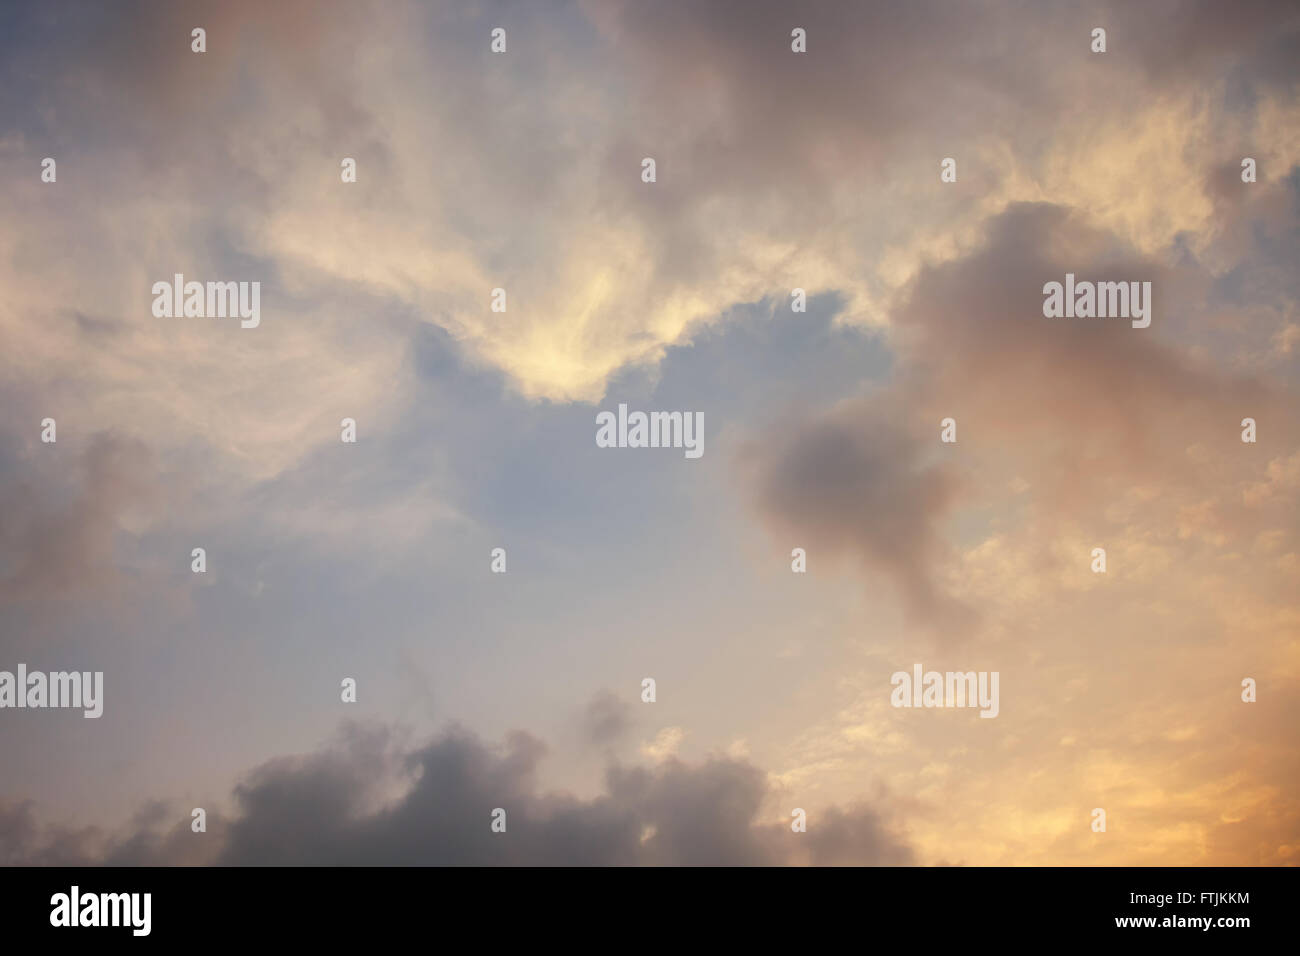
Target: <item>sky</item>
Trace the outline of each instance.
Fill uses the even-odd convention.
[[[0,864],[1293,865],[1300,863],[1300,272],[1300,8],[1286,2],[684,2],[54,2],[0,8],[0,671],[103,671],[103,717],[71,709],[0,709]],[[619,408],[702,414],[705,453],[597,445],[597,414]],[[1151,283],[1151,323],[1044,315],[1045,283],[1082,280]],[[154,282],[260,282],[260,321],[154,314]],[[892,675],[922,670],[999,674],[998,709],[894,706]]]

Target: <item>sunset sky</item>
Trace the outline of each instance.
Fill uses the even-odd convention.
[[[1300,859],[1300,13],[1294,2],[779,2],[775,1],[50,3],[0,7],[0,669],[103,671],[105,711],[0,709],[0,863],[693,863],[995,865],[1296,865]],[[1080,279],[1152,282],[1152,321],[1044,318],[1044,283]],[[703,413],[704,451],[596,447],[596,414],[619,407]],[[924,669],[1000,673],[1000,712],[891,707],[892,673]],[[154,316],[152,285],[180,273],[188,280],[261,282],[261,321]],[[495,807],[508,810],[507,833],[488,830]],[[356,419],[357,443],[340,441],[341,419]]]

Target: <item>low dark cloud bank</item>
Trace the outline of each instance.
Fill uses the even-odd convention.
[[[540,792],[535,774],[546,747],[523,731],[511,734],[502,748],[492,748],[465,730],[453,729],[417,747],[403,748],[389,729],[346,725],[334,743],[309,755],[275,758],[252,770],[234,790],[234,812],[226,817],[208,808],[207,833],[191,833],[189,808],[149,803],[121,834],[39,824],[29,803],[0,803],[0,863],[11,865],[647,865],[909,864],[914,854],[878,809],[862,806],[809,813],[808,833],[793,833],[788,823],[770,822],[772,811],[759,815],[770,792],[763,772],[748,762],[716,757],[694,764],[672,759],[652,767],[610,766],[604,794],[592,800]],[[506,833],[491,832],[493,809],[506,810]]]

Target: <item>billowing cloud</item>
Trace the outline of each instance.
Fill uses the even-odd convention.
[[[903,291],[892,317],[904,372],[889,384],[828,411],[818,410],[768,428],[751,439],[738,461],[759,511],[791,542],[806,542],[833,555],[848,552],[892,576],[908,608],[958,628],[962,620],[943,613],[957,601],[944,582],[959,574],[942,523],[964,509],[993,507],[1013,497],[1016,483],[1036,514],[1063,514],[1057,537],[1070,536],[1072,524],[1091,522],[1095,534],[1116,526],[1114,506],[1137,488],[1160,486],[1162,499],[1147,515],[1174,522],[1174,507],[1199,507],[1241,543],[1275,528],[1295,548],[1298,523],[1281,510],[1242,507],[1242,497],[1268,467],[1276,487],[1298,447],[1300,431],[1287,411],[1296,398],[1285,382],[1220,368],[1189,345],[1181,330],[1198,313],[1213,276],[1196,264],[1171,266],[1150,258],[1081,215],[1047,204],[1015,204],[988,223],[984,244],[968,255],[926,267]],[[1123,319],[1052,319],[1043,317],[1044,283],[1064,280],[1068,272],[1082,279],[1152,283],[1152,328],[1136,329]],[[1269,422],[1270,441],[1259,453],[1239,440],[1243,416]],[[1045,557],[1044,568],[1060,566],[1041,523],[1027,540]],[[940,444],[941,421],[955,420],[957,443]],[[1197,467],[1169,469],[1180,458]]]
[[[253,770],[235,789],[235,810],[228,817],[210,814],[208,833],[192,833],[188,819],[168,827],[164,805],[148,804],[122,834],[37,826],[29,805],[0,805],[0,864],[180,865],[200,862],[228,865],[656,865],[898,864],[912,862],[912,853],[879,809],[859,806],[812,816],[806,835],[763,814],[770,795],[763,773],[744,761],[716,756],[694,765],[672,758],[651,769],[613,765],[608,769],[607,792],[591,800],[538,791],[535,774],[545,747],[530,734],[514,733],[502,748],[491,748],[466,731],[452,730],[420,746],[404,750],[385,729],[349,726],[334,744],[309,755],[277,758]],[[494,832],[490,826],[496,809],[505,810],[505,832]]]

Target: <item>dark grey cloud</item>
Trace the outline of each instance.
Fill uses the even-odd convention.
[[[943,557],[944,546],[939,526],[960,490],[957,475],[950,467],[926,454],[937,442],[937,425],[923,433],[890,404],[870,398],[844,403],[834,409],[776,426],[746,445],[739,457],[754,503],[791,547],[804,547],[817,562],[825,555],[851,554],[861,559],[871,571],[882,573],[897,585],[909,611],[918,619],[951,625],[965,616],[965,609],[945,597],[933,579],[933,565]]]
[[[113,832],[98,826],[75,827],[39,822],[33,801],[0,801],[0,866],[43,866],[198,865],[212,862],[223,832],[220,817],[208,819],[208,834],[194,834],[191,829],[190,809],[153,801],[146,803],[121,832]]]
[[[837,866],[852,866],[868,860],[885,865],[903,865],[912,862],[912,852],[906,845],[899,842],[882,826],[881,818],[877,812],[864,805],[857,805],[846,809],[833,806],[820,817],[816,827],[810,827],[808,832],[811,861],[814,865]]]
[[[694,766],[674,759],[653,768],[611,767],[606,794],[586,802],[564,794],[538,793],[536,774],[545,747],[525,733],[512,734],[503,750],[493,750],[463,731],[453,731],[399,758],[404,770],[415,779],[411,789],[394,804],[370,813],[360,812],[375,748],[353,746],[296,762],[279,761],[256,772],[237,791],[239,805],[220,863],[280,863],[616,865],[753,865],[791,862],[802,848],[788,828],[761,822],[758,814],[768,792],[763,773],[748,763],[714,757]],[[859,863],[908,861],[911,855],[874,814],[836,815],[834,825],[872,832],[870,840],[858,840]],[[491,812],[498,807],[507,811],[507,833],[490,832]]]
[[[611,745],[619,741],[632,725],[632,707],[625,699],[608,690],[604,690],[593,697],[584,710],[582,722],[582,731],[584,739],[594,746],[602,747]]]
[[[0,865],[82,865],[91,861],[97,852],[102,836],[95,828],[71,828],[54,825],[43,826],[38,823],[32,801],[0,801]]]
[[[415,749],[404,749],[389,730],[348,725],[334,743],[312,754],[272,759],[250,773],[235,790],[235,810],[228,818],[209,811],[207,834],[191,833],[188,809],[146,805],[122,834],[38,827],[29,804],[0,806],[0,861],[9,864],[179,865],[205,862],[226,865],[775,865],[793,863],[908,864],[914,857],[879,810],[865,806],[810,814],[808,833],[794,834],[788,824],[765,822],[759,814],[770,795],[763,771],[746,762],[714,757],[693,765],[674,759],[653,767],[610,767],[606,793],[590,800],[539,791],[536,773],[545,748],[535,737],[516,731],[501,748],[490,747],[464,730],[453,729]],[[489,827],[494,808],[506,810],[507,832],[494,834]]]

